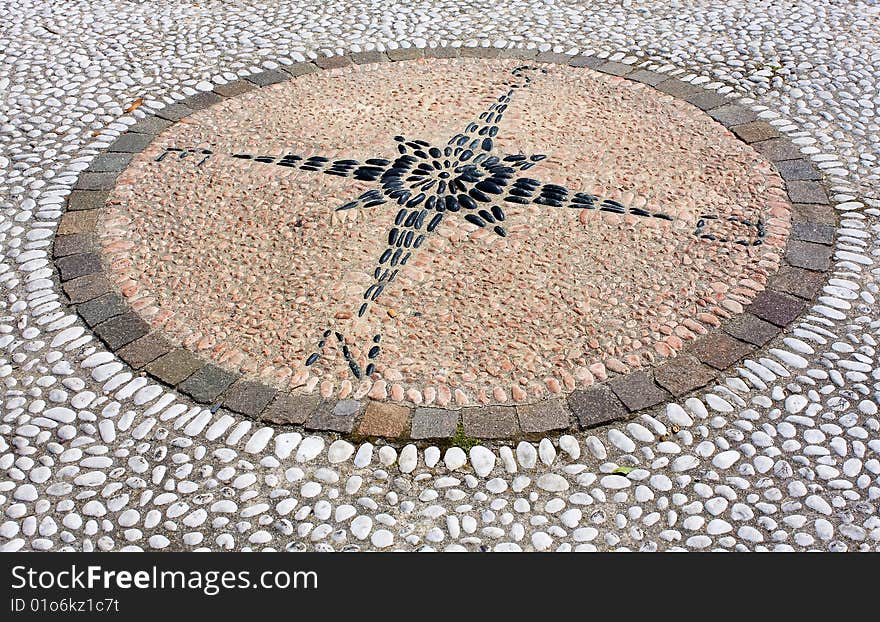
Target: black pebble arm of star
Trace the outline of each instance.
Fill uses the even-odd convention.
[[[306,156],[291,153],[281,156],[242,154],[232,154],[232,158],[274,165],[298,170],[323,173],[328,175],[342,177],[351,177],[359,181],[372,182],[378,180],[388,169],[391,161],[384,159],[372,158],[363,163],[352,159],[331,160],[327,157],[314,155]]]
[[[448,144],[466,150],[465,155],[469,152],[473,154],[489,153],[494,150],[494,141],[505,113],[517,89],[527,88],[531,82],[530,72],[547,72],[537,67],[521,66],[511,72],[517,79],[516,83],[508,84],[508,90],[503,94],[473,121],[467,125],[463,132],[455,135],[449,140]],[[465,163],[468,158],[464,157],[459,160]]]
[[[592,210],[623,215],[632,215],[647,218],[654,218],[674,222],[673,216],[660,212],[654,212],[644,209],[625,205],[615,200],[581,192],[573,193],[564,187],[552,184],[545,184],[535,179],[520,177],[507,189],[503,200],[508,203],[523,205],[533,204],[554,207]],[[761,245],[766,233],[763,221],[759,218],[753,221],[736,216],[701,215],[693,234],[702,240],[721,243],[733,242],[735,244],[748,247]],[[719,223],[738,232],[746,232],[746,237],[731,237],[713,232],[713,228],[717,229]],[[494,179],[489,177],[490,185]],[[480,189],[480,184],[475,188]]]

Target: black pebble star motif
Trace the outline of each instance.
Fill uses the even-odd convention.
[[[337,211],[397,204],[393,224],[387,232],[387,247],[378,258],[370,283],[358,304],[357,316],[362,317],[397,276],[399,271],[434,232],[445,218],[460,217],[478,227],[489,228],[499,236],[505,237],[505,204],[518,205],[534,204],[558,208],[584,209],[672,221],[672,215],[624,205],[620,202],[533,179],[523,173],[547,157],[542,154],[496,154],[494,141],[505,113],[518,89],[529,88],[533,75],[547,72],[539,67],[521,66],[512,71],[513,79],[504,85],[508,88],[489,108],[441,147],[421,140],[408,140],[402,136],[394,136],[399,154],[394,158],[371,158],[361,162],[353,159],[333,160],[320,156],[231,154],[233,158],[376,183],[377,187],[338,207]],[[751,221],[734,216],[701,215],[693,234],[703,240],[749,247],[762,244],[766,232],[761,219]],[[364,362],[357,362],[343,333],[331,327],[321,333],[314,351],[305,360],[306,367],[316,364],[334,337],[353,376],[358,379],[373,374],[382,336],[375,335]],[[197,161],[199,167],[214,154],[210,149],[167,148],[156,160],[161,161],[171,154]],[[745,229],[746,237],[730,239],[710,233],[712,223],[723,220]]]

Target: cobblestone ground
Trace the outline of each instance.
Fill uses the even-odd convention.
[[[0,7],[0,236],[4,253],[0,276],[0,375],[4,384],[0,422],[0,550],[276,549],[363,550],[880,550],[880,445],[877,285],[880,129],[876,122],[880,5],[875,2],[536,2],[311,2],[23,2]],[[534,443],[454,448],[353,444],[323,434],[305,437],[202,408],[126,369],[63,303],[48,255],[65,196],[92,158],[135,120],[174,101],[263,69],[332,53],[439,45],[517,46],[600,56],[659,70],[719,92],[735,93],[810,156],[826,176],[840,220],[832,270],[818,300],[769,347],[750,357],[707,392],[627,422]],[[140,97],[145,105],[125,112]]]

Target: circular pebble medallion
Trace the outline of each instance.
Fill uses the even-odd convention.
[[[118,290],[144,319],[173,342],[222,368],[291,392],[450,405],[532,403],[674,357],[694,338],[744,309],[779,267],[790,228],[783,181],[763,157],[698,108],[640,83],[588,69],[515,60],[458,58],[358,65],[313,73],[229,98],[184,119],[163,132],[120,176],[97,225],[103,261]]]

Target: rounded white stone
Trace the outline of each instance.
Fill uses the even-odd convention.
[[[328,449],[328,461],[332,464],[338,464],[346,461],[354,454],[355,448],[352,444],[344,440],[340,439],[333,442]]]
[[[471,448],[469,453],[471,464],[477,474],[481,477],[486,477],[494,469],[496,458],[494,452],[482,446],[477,445]]]
[[[464,451],[458,447],[452,447],[446,450],[444,457],[444,463],[449,470],[455,470],[460,468],[467,464],[467,457]]]
[[[537,463],[537,453],[534,447],[530,442],[522,441],[516,446],[516,454],[517,460],[520,466],[525,469],[531,469],[535,467]]]

